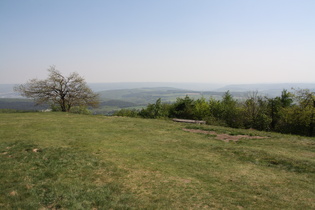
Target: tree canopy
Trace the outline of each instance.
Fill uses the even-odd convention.
[[[90,106],[95,107],[99,104],[98,94],[94,93],[87,85],[84,79],[77,73],[72,73],[67,77],[64,76],[53,66],[48,69],[49,74],[47,79],[44,80],[34,79],[29,80],[26,84],[18,85],[14,89],[22,95],[28,98],[33,98],[37,104],[49,104],[54,107],[64,112],[69,112],[74,107],[86,107]]]

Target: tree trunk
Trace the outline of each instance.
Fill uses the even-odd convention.
[[[61,105],[60,103],[61,107],[62,112],[67,112],[65,99],[63,95],[61,98]]]

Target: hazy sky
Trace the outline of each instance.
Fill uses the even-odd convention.
[[[32,78],[46,78],[49,66],[54,65],[66,75],[75,71],[85,78],[88,83],[99,82],[193,82],[235,84],[242,83],[315,82],[315,0],[83,0],[0,0],[0,83],[23,83]]]

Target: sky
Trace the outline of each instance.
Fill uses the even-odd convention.
[[[53,65],[66,76],[73,72],[79,73],[89,83],[112,82],[166,82],[189,83],[240,84],[265,83],[315,83],[315,0],[0,0],[0,84],[20,84],[34,78],[45,79],[48,75],[47,69]]]

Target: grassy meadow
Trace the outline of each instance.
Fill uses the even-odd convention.
[[[84,115],[61,113],[0,113],[0,209],[204,209],[315,209],[315,139],[311,138],[262,132],[251,130],[242,130],[204,125],[191,125],[162,120]],[[262,139],[244,139],[226,142],[218,139],[216,135],[186,132],[184,128],[207,130],[233,135],[243,134],[266,137]]]

